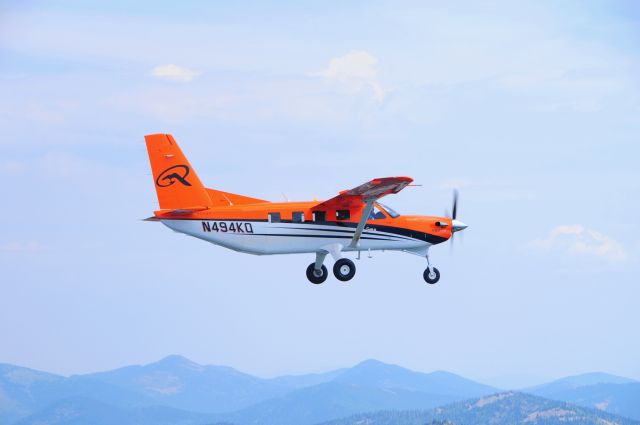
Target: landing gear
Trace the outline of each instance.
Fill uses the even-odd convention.
[[[423,276],[424,280],[429,284],[434,284],[438,282],[440,278],[440,273],[438,269],[434,267],[426,267],[428,268],[424,271]]]
[[[314,262],[309,265],[306,271],[306,275],[309,281],[314,284],[320,284],[324,282],[327,278],[328,274],[327,268],[323,265],[321,265],[320,269],[316,269],[316,263]]]
[[[333,268],[333,273],[338,280],[345,282],[350,280],[354,277],[356,270],[355,264],[349,259],[345,258],[341,258],[341,253],[343,246],[339,244],[323,246],[320,250],[316,251],[316,258],[315,262],[309,265],[306,272],[308,280],[315,284],[323,283],[327,278],[328,273],[326,268],[323,263],[327,255],[331,254],[335,261]]]
[[[333,267],[333,272],[336,278],[341,281],[345,282],[350,280],[354,277],[356,270],[355,264],[351,260],[346,258],[343,258],[336,261]]]

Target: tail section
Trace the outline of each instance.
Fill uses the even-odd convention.
[[[170,134],[153,134],[145,136],[145,138],[160,209],[182,210],[186,212],[191,210],[196,211],[212,207],[212,202],[207,191],[174,139]]]

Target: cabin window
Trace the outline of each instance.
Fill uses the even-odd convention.
[[[293,212],[292,215],[292,222],[297,223],[305,222],[304,221],[304,213],[302,212]]]
[[[316,222],[326,222],[326,211],[317,211],[313,212],[313,221]]]
[[[271,223],[277,223],[281,221],[281,216],[279,212],[272,212],[268,214],[268,221]]]
[[[337,220],[349,220],[350,218],[350,210],[337,210],[336,212],[336,216]]]

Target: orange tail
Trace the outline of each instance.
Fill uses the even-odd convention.
[[[145,136],[145,138],[160,209],[185,210],[202,210],[211,206],[212,202],[205,188],[179,147],[174,138],[169,134],[153,134]]]

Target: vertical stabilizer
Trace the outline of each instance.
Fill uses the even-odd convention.
[[[145,136],[146,143],[152,171],[154,183],[159,203],[160,209],[200,210],[210,207],[212,203],[208,193],[173,137],[169,134],[154,134]]]

